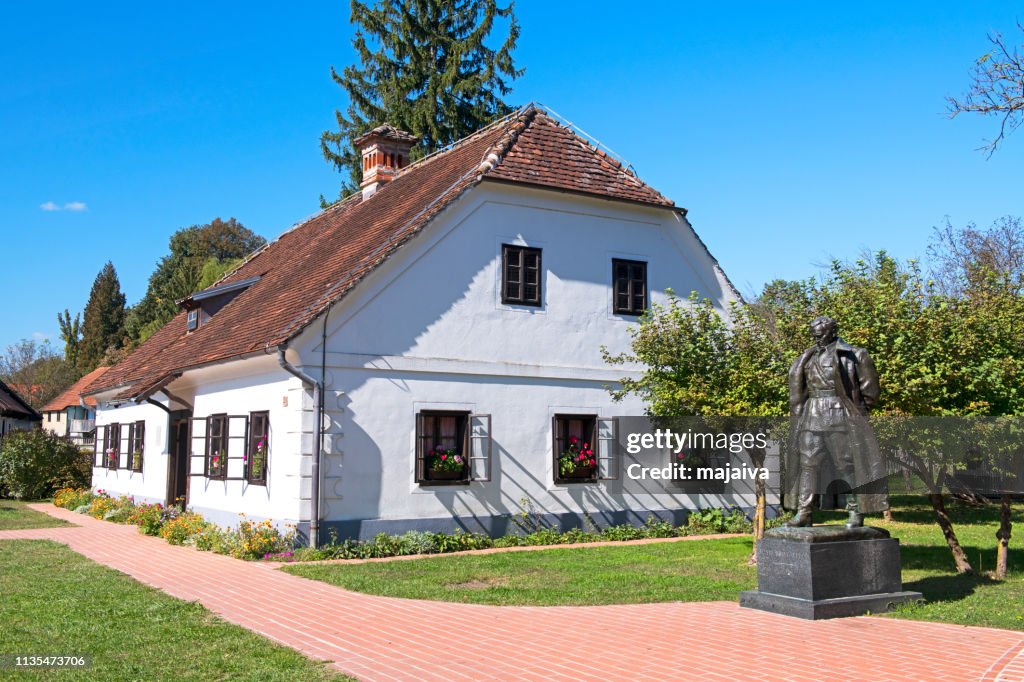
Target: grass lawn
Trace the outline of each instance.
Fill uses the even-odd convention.
[[[285,571],[357,591],[388,596],[491,604],[567,605],[678,601],[737,600],[739,591],[756,587],[756,569],[746,566],[751,544],[747,538],[700,540],[615,547],[587,547],[476,555],[440,556],[414,560],[356,564],[296,564],[285,567]],[[1024,514],[1017,505],[1014,516],[1017,531],[1011,541],[1010,578],[1000,584],[983,577],[957,576],[946,544],[925,498],[894,496],[895,522],[886,524],[881,518],[872,518],[869,523],[887,528],[901,541],[905,589],[921,591],[929,603],[906,607],[892,615],[896,617],[1024,630],[1024,551],[1018,538],[1024,537]],[[976,569],[988,570],[994,567],[998,507],[977,510],[952,503],[948,506],[959,537]],[[822,521],[843,521],[845,514],[818,514]]]
[[[23,678],[54,677],[66,679],[99,680],[187,679],[198,680],[248,679],[255,680],[350,680],[301,655],[240,627],[218,619],[200,605],[176,599],[85,558],[62,545],[48,541],[12,540],[0,543],[0,654],[91,655],[92,668],[84,670],[23,673]],[[4,680],[16,677],[10,670],[3,670]]]
[[[27,508],[28,502],[12,500],[0,499],[0,530],[25,529],[35,528],[58,527],[72,525],[64,521],[42,513]]]

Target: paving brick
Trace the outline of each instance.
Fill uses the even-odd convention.
[[[366,595],[283,573],[265,565],[168,545],[160,539],[142,536],[133,528],[99,521],[47,505],[31,505],[35,509],[75,523],[78,527],[0,531],[0,539],[50,539],[177,597],[197,601],[226,620],[248,628],[317,659],[331,661],[335,667],[362,680],[578,680],[868,680],[1021,682],[1024,678],[1024,634],[1012,631],[872,617],[811,622],[738,607],[735,602],[673,603],[572,607],[507,607],[407,600]],[[438,629],[465,633],[463,641],[440,647],[430,633]],[[594,639],[567,643],[565,632],[594,632]]]

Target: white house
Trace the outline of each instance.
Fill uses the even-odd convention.
[[[754,500],[745,488],[714,495],[627,492],[620,484],[613,441],[616,416],[644,414],[638,400],[613,403],[607,390],[625,371],[605,365],[600,349],[628,350],[629,328],[652,302],[665,300],[665,290],[696,291],[723,308],[738,295],[686,219],[686,214],[623,166],[532,105],[429,157],[409,164],[410,136],[385,125],[360,138],[365,178],[361,192],[290,229],[214,286],[183,301],[180,314],[92,387],[99,404],[94,487],[162,502],[179,498],[211,520],[231,525],[239,514],[296,524],[304,535],[354,537],[416,529],[463,529],[501,534],[524,504],[562,526],[579,525],[585,515],[600,523],[642,522],[651,513],[680,520],[690,508],[729,504],[750,508]],[[564,476],[556,460],[574,435],[589,443],[596,466],[577,479]],[[469,461],[461,471],[440,471],[431,453],[440,452]]]
[[[95,429],[95,417],[96,399],[90,396],[84,397],[90,388],[109,368],[104,366],[97,368],[83,376],[71,386],[39,410],[42,416],[41,425],[43,429],[56,435],[67,437],[73,442],[81,446],[91,446]]]

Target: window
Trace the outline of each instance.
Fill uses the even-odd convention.
[[[104,439],[104,452],[107,469],[117,469],[120,456],[121,428],[121,424],[108,424],[105,430]]]
[[[129,466],[133,472],[141,472],[143,469],[143,461],[145,437],[145,421],[138,421],[129,426],[129,451],[130,455]]]
[[[613,306],[615,314],[640,315],[646,310],[648,305],[647,288],[647,262],[613,259]]]
[[[250,413],[249,422],[249,431],[245,462],[245,478],[251,485],[266,485],[269,449],[269,412],[264,411]]]
[[[542,299],[541,274],[541,249],[509,245],[505,244],[502,248],[503,273],[502,278],[502,302],[508,304],[518,304],[540,307]]]
[[[467,424],[469,413],[457,412],[422,411],[417,418],[417,459],[416,466],[417,482],[423,484],[449,484],[468,482],[470,470],[467,459]]]
[[[597,419],[595,415],[554,415],[552,428],[554,460],[553,464],[554,480],[559,483],[582,483],[596,481],[598,477],[598,450],[596,426]]]
[[[207,418],[205,460],[205,472],[207,477],[213,479],[226,479],[228,448],[228,418],[226,414],[211,415]]]
[[[188,310],[187,315],[187,331],[193,331],[198,328],[199,324],[199,308]]]

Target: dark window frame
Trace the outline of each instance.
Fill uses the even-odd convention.
[[[245,480],[251,485],[266,485],[268,476],[270,435],[269,411],[255,411],[249,413],[245,469]],[[265,438],[265,448],[260,475],[253,476],[253,466],[255,459],[256,447],[259,438]]]
[[[467,485],[471,482],[471,469],[469,460],[470,450],[470,433],[469,424],[471,413],[467,411],[439,410],[420,410],[416,415],[415,452],[415,476],[417,485],[426,486]],[[465,463],[461,478],[447,480],[431,479],[426,466],[427,453],[437,445],[440,419],[445,417],[455,417],[457,431],[455,439],[459,452]],[[434,420],[431,430],[432,436],[425,427],[428,420]],[[429,437],[434,437],[434,443],[426,443]]]
[[[623,315],[638,316],[644,313],[649,307],[648,283],[648,265],[647,261],[641,261],[612,258],[612,295],[613,313]],[[626,270],[620,273],[621,268]]]
[[[501,262],[502,273],[501,280],[502,304],[542,307],[543,300],[543,265],[541,248],[507,244],[503,244]],[[535,264],[530,264],[529,259],[536,257]],[[531,271],[535,281],[528,281]],[[529,287],[534,287],[531,295]]]
[[[552,438],[553,468],[552,472],[554,483],[562,484],[597,483],[600,479],[600,468],[599,459],[600,455],[598,439],[598,422],[599,416],[595,414],[554,414],[552,420]],[[589,446],[594,452],[593,459],[598,463],[589,477],[581,478],[562,477],[559,461],[561,454],[568,447],[569,425],[570,420],[579,420],[585,422],[581,430],[584,437],[589,430]]]
[[[227,413],[210,414],[206,419],[206,432],[204,466],[204,475],[211,480],[224,480],[227,476],[229,440],[229,419]],[[213,456],[216,451],[218,459],[218,467],[215,473],[212,464]],[[220,430],[216,435],[214,430]]]
[[[139,420],[130,425],[129,438],[128,468],[134,472],[142,472],[145,446],[145,420]],[[135,456],[137,452],[139,455],[137,461]]]
[[[112,423],[107,425],[104,434],[104,443],[103,448],[106,467],[111,470],[117,470],[119,467],[121,434],[121,423]],[[114,452],[111,454],[108,453],[112,448]]]

